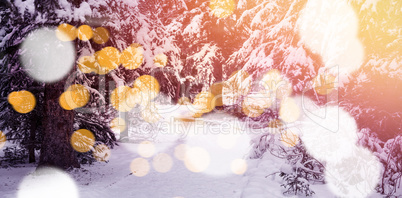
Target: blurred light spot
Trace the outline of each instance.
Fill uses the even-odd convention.
[[[261,115],[264,111],[266,107],[267,109],[270,105],[271,106],[270,98],[261,97],[261,96],[254,94],[252,94],[245,97],[242,103],[242,112],[249,117],[257,117]]]
[[[241,175],[245,173],[247,169],[247,162],[245,160],[241,159],[236,159],[232,161],[231,165],[231,169],[234,174]]]
[[[160,90],[160,86],[158,80],[152,76],[148,75],[142,75],[136,79],[134,83],[134,87],[136,87],[140,89],[143,97],[143,100],[149,101],[153,99],[158,95]]]
[[[193,172],[201,172],[207,169],[210,163],[210,156],[208,152],[203,148],[199,147],[192,147],[187,150],[186,155],[184,162],[185,165],[187,169]]]
[[[32,93],[28,91],[23,90],[21,91],[13,92],[8,95],[8,101],[12,106],[14,110],[18,112],[23,114],[31,112],[35,107],[36,105],[36,101],[35,97]]]
[[[232,149],[236,144],[239,137],[241,137],[241,135],[239,134],[231,134],[233,133],[227,134],[220,134],[222,133],[218,134],[217,141],[218,145],[224,149]]]
[[[105,47],[96,53],[96,59],[100,66],[110,71],[117,68],[119,66],[120,62],[120,54],[119,50],[113,47]]]
[[[59,102],[60,106],[66,110],[71,110],[77,108],[79,108],[85,106],[88,102],[90,98],[90,94],[88,90],[85,86],[78,84],[74,84],[69,87],[65,92],[60,95]]]
[[[97,73],[97,69],[99,66],[97,67],[96,65],[97,63],[94,56],[83,56],[78,59],[77,65],[80,71],[84,73],[89,73],[93,72]]]
[[[313,82],[313,87],[317,94],[322,95],[326,95],[332,92],[336,87],[336,78],[334,75],[328,74],[319,74],[313,79],[312,84]]]
[[[72,198],[78,198],[79,196],[78,188],[75,183],[75,182],[69,175],[62,171],[54,168],[39,168],[34,172],[26,176],[19,185],[17,195],[18,198]]]
[[[214,96],[211,92],[203,91],[196,95],[196,96],[194,99],[194,101],[192,107],[193,112],[198,113],[207,113],[211,111],[215,108],[215,103]]]
[[[6,142],[6,136],[1,130],[0,132],[0,150],[3,146],[4,148],[4,146]]]
[[[290,129],[286,129],[286,130],[281,131],[281,135],[280,140],[282,144],[288,147],[292,147],[296,146],[299,142],[299,138],[297,133]]]
[[[281,120],[288,123],[297,121],[299,118],[301,113],[299,108],[294,99],[292,98],[285,98],[285,99],[281,101],[281,103],[279,113]]]
[[[148,141],[144,141],[140,143],[138,147],[138,154],[142,156],[143,157],[148,158],[154,155],[155,153],[155,146],[152,142]]]
[[[209,88],[210,92],[214,95],[215,106],[223,106],[222,94],[223,82],[218,82],[216,83],[215,83]]]
[[[181,161],[185,160],[185,158],[188,147],[186,144],[181,144],[177,146],[176,145],[174,152],[174,156],[179,160],[183,160]]]
[[[99,161],[103,162],[108,161],[111,155],[111,151],[107,145],[103,144],[99,144],[94,147],[93,156],[97,161]]]
[[[260,82],[265,89],[266,92],[270,92],[274,93],[277,99],[283,99],[291,95],[292,91],[292,87],[290,82],[285,78],[281,75],[280,71],[276,70],[277,69],[273,69],[271,70],[265,74]]]
[[[136,69],[142,65],[143,63],[144,56],[143,55],[144,50],[142,46],[140,44],[134,43],[123,51],[121,55],[121,62],[124,67],[128,69]]]
[[[237,103],[240,97],[247,95],[250,92],[251,88],[251,78],[249,74],[245,71],[243,70],[239,70],[234,72],[233,72],[227,80],[223,83],[222,92],[222,100],[224,105],[233,105]]]
[[[133,107],[129,107],[126,101],[126,95],[128,95],[127,92],[130,91],[131,88],[127,86],[119,86],[112,91],[110,98],[111,103],[113,107],[117,110],[121,112],[127,112],[131,110],[132,108]]]
[[[95,137],[92,132],[86,129],[79,129],[72,134],[70,143],[75,151],[83,153],[90,151],[92,149],[95,142]]]
[[[53,29],[44,28],[35,30],[26,37],[21,46],[21,52],[20,56],[23,67],[29,76],[38,81],[43,82],[53,82],[58,81],[65,77],[72,69],[74,64],[76,53],[73,42],[63,42],[57,39]]]
[[[209,6],[213,15],[219,18],[224,18],[229,16],[234,12],[235,6],[235,1],[233,0],[210,0],[210,4]]]
[[[76,39],[77,37],[77,29],[73,26],[69,24],[63,23],[58,26],[55,32],[56,32],[56,36],[59,40],[64,41],[72,41]]]
[[[133,87],[127,91],[125,101],[128,107],[133,108],[138,104],[139,104],[144,107],[146,107],[148,104],[149,106],[150,101],[147,100],[147,98],[145,98],[141,91],[138,87]],[[144,98],[146,99],[143,99]]]
[[[165,173],[171,170],[171,169],[173,165],[173,161],[171,157],[167,154],[165,153],[161,153],[157,155],[153,158],[153,166],[156,171],[161,173]]]
[[[140,114],[142,119],[149,123],[154,123],[158,122],[161,118],[161,116],[158,112],[158,110],[154,102],[150,102],[146,107],[142,109]]]
[[[87,41],[91,39],[93,36],[93,31],[91,27],[87,25],[81,25],[78,29],[78,38],[83,41]]]
[[[110,123],[110,126],[111,130],[115,133],[119,133],[123,132],[126,128],[126,124],[125,120],[119,117],[114,118]]]
[[[349,157],[341,159],[336,159],[339,161],[336,163],[327,163],[325,169],[325,179],[329,188],[336,196],[343,197],[370,197],[369,195],[375,192],[375,188],[380,180],[381,176],[382,169],[382,165],[379,161],[377,157],[373,155],[370,151],[364,148],[360,147],[356,147],[354,150],[353,155]]]
[[[364,60],[364,49],[358,37],[358,18],[353,8],[347,0],[329,0],[325,1],[317,0],[309,0],[302,11],[296,23],[297,29],[299,30],[302,42],[315,53],[320,54],[322,58],[326,68],[330,68],[334,66],[339,66],[339,74],[348,74],[358,69]]]
[[[181,105],[187,105],[191,104],[191,100],[187,97],[182,97],[178,99],[178,104]]]
[[[158,67],[164,67],[166,66],[168,61],[168,57],[164,54],[159,54],[155,56],[153,60],[154,61],[154,65]]]
[[[138,177],[142,177],[148,174],[150,170],[150,166],[149,163],[146,159],[142,158],[137,158],[133,160],[130,165],[130,169],[133,174]]]
[[[96,28],[95,29],[93,32],[93,36],[92,40],[96,43],[98,44],[102,44],[106,43],[109,39],[109,32],[106,28],[100,27]]]
[[[320,115],[322,111],[324,114],[325,120],[316,121],[309,118],[304,119],[300,129],[302,133],[300,137],[309,154],[318,160],[324,162],[338,162],[339,159],[350,156],[356,143],[358,138],[356,133],[357,129],[357,125],[355,120],[349,113],[337,106],[328,106],[311,112],[315,115]],[[331,131],[336,125],[337,131],[335,132]]]

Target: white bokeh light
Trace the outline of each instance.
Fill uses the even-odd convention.
[[[79,196],[78,189],[73,179],[67,174],[60,170],[53,168],[40,168],[33,173],[25,177],[22,181],[19,186],[19,190],[17,193],[17,198],[71,198],[78,198]]]
[[[49,28],[36,29],[28,35],[23,42],[21,47],[22,51],[20,58],[23,66],[28,75],[34,79],[41,82],[53,82],[63,79],[71,70],[75,60],[75,48],[73,42],[68,42],[60,41],[56,36],[55,29]]]

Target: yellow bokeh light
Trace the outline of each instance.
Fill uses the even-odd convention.
[[[280,140],[282,143],[284,145],[288,147],[292,147],[296,146],[299,142],[299,137],[296,133],[289,129],[282,131],[281,134]]]
[[[332,92],[336,87],[336,78],[334,75],[328,74],[319,74],[321,75],[317,75],[312,81],[314,90],[315,90],[317,94],[322,95],[326,95]]]
[[[79,129],[72,134],[70,142],[73,149],[77,151],[82,153],[90,151],[93,147],[95,142],[95,137],[92,132],[86,129]]]
[[[93,156],[97,161],[99,161],[103,162],[108,161],[111,155],[111,151],[107,145],[103,144],[99,144],[94,147]]]
[[[190,105],[191,104],[191,100],[187,97],[182,97],[178,99],[178,104],[181,105]]]
[[[237,104],[238,100],[243,96],[247,95],[250,92],[251,88],[251,80],[250,76],[247,71],[242,70],[238,70],[238,71],[233,72],[227,80],[223,83],[222,90],[222,100],[224,105],[232,105]]]
[[[149,141],[144,141],[140,143],[138,147],[138,154],[142,156],[143,157],[148,158],[154,155],[156,150],[154,143],[153,143]]]
[[[177,159],[182,161],[185,160],[186,153],[189,147],[185,144],[179,144],[181,145],[177,145],[174,150],[174,155]]]
[[[173,165],[173,161],[171,157],[167,154],[165,153],[161,153],[157,155],[156,155],[153,159],[152,163],[154,168],[157,172],[164,173],[170,171]]]
[[[72,41],[76,39],[77,37],[77,29],[73,26],[69,24],[63,23],[58,26],[56,30],[56,36],[59,40],[64,41]]]
[[[119,66],[120,62],[120,51],[117,49],[113,47],[106,47],[96,53],[96,60],[102,68],[103,68],[107,70],[111,70],[115,69]]]
[[[125,101],[128,107],[132,108],[136,106],[138,104],[144,107],[148,106],[150,102],[142,93],[140,89],[138,87],[134,87],[129,90],[128,90],[126,94],[126,98]],[[144,100],[143,98],[144,96]]]
[[[80,25],[82,26],[78,27],[78,31],[77,35],[79,39],[83,41],[87,41],[91,39],[93,36],[93,31],[91,27],[87,25]]]
[[[59,102],[60,106],[66,110],[71,110],[77,108],[79,108],[85,106],[88,102],[90,98],[90,94],[88,90],[85,86],[78,84],[74,84],[69,87],[65,92],[60,95]]]
[[[98,44],[102,44],[106,43],[109,39],[109,32],[106,28],[100,27],[96,28],[95,29],[93,32],[93,36],[92,40],[96,43]]]
[[[4,148],[4,146],[6,142],[6,136],[1,130],[0,132],[0,150],[3,146]]]
[[[79,58],[77,62],[77,65],[80,71],[84,73],[89,73],[93,72],[97,73],[97,68],[100,66],[96,66],[97,63],[95,57],[93,56],[83,56]]]
[[[159,54],[155,56],[153,60],[154,61],[154,65],[158,67],[164,67],[166,66],[168,61],[168,57],[164,54]]]
[[[215,96],[214,101],[215,99],[215,106],[223,106],[222,95],[223,82],[217,82],[219,83],[214,83],[209,89],[211,93]]]
[[[231,166],[231,170],[234,174],[241,175],[245,173],[247,169],[247,162],[243,159],[236,159],[232,161]]]
[[[121,56],[121,62],[124,67],[128,69],[136,69],[142,65],[143,63],[144,56],[143,55],[143,51],[144,51],[142,46],[138,44],[133,44],[125,49],[122,53]]]
[[[197,94],[195,98],[194,97],[193,108],[196,109],[192,112],[197,113],[207,113],[212,111],[215,107],[215,101],[214,99],[215,97],[211,92],[203,91],[198,94]]]
[[[193,172],[201,172],[207,169],[210,164],[210,156],[208,152],[203,148],[199,147],[193,147],[188,149],[185,156],[184,163],[187,169]]]
[[[130,87],[126,86],[119,86],[113,90],[111,95],[110,98],[111,103],[113,107],[117,110],[121,112],[126,112],[131,110],[132,108],[133,107],[129,107],[126,101],[126,96],[129,94],[127,94],[131,89]]]
[[[270,95],[256,94],[252,94],[245,97],[242,104],[242,112],[249,117],[257,117],[261,115],[264,111],[265,109],[270,107],[271,105],[271,101],[269,97],[266,97]]]
[[[148,174],[150,170],[150,166],[148,161],[146,159],[142,158],[137,158],[133,160],[130,165],[130,169],[133,174],[134,175],[138,177],[142,177]]]
[[[119,117],[114,118],[110,123],[110,126],[111,130],[115,133],[119,133],[123,132],[126,128],[126,124],[125,120]]]
[[[290,82],[282,76],[279,70],[273,69],[272,69],[264,75],[261,81],[262,84],[267,92],[271,92],[275,94],[277,99],[283,99],[291,95],[292,91],[292,87]]]
[[[134,83],[134,87],[140,88],[142,96],[142,100],[146,100],[149,101],[153,99],[159,94],[160,90],[160,86],[158,80],[152,76],[148,75],[142,75],[136,79]]]
[[[281,101],[279,113],[280,118],[285,122],[289,123],[291,122],[295,122],[299,118],[301,113],[300,109],[293,98],[285,98],[285,99]]]
[[[148,105],[143,109],[142,110],[140,114],[142,119],[149,123],[154,123],[158,122],[161,118],[161,116],[158,112],[158,110],[156,106],[153,102],[150,102],[149,105]]]
[[[18,112],[23,114],[31,112],[35,107],[36,105],[36,101],[35,97],[31,92],[24,90],[21,91],[13,92],[8,95],[8,101],[12,106],[14,110]]]
[[[210,6],[209,4],[212,14],[213,12],[213,15],[219,18],[224,18],[229,16],[234,12],[235,8],[235,1],[233,0],[210,0]]]

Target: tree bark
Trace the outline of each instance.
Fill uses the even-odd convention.
[[[80,167],[75,152],[70,144],[70,140],[73,130],[74,112],[65,110],[59,105],[59,98],[63,91],[65,81],[60,81],[60,82],[45,85],[45,92],[44,101],[45,101],[43,125],[44,131],[43,141],[41,147],[39,166],[54,166],[63,169],[67,169],[73,167]]]

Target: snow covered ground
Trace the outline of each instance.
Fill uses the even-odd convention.
[[[193,122],[180,122],[181,126],[176,126],[169,130],[188,130],[187,136],[171,133],[158,134],[153,140],[137,143],[121,143],[111,150],[108,163],[98,162],[92,165],[84,165],[79,169],[75,169],[68,173],[80,197],[137,197],[141,198],[158,197],[226,197],[251,197],[255,198],[274,197],[284,197],[283,193],[285,189],[281,187],[282,179],[277,173],[286,167],[286,160],[275,157],[269,152],[264,153],[260,159],[249,159],[252,135],[244,132],[251,130],[235,117],[220,113],[211,113]],[[48,186],[62,190],[66,188],[63,182],[58,185],[47,179],[40,180],[36,177],[32,180],[31,173],[35,171],[35,165],[27,165],[24,167],[0,169],[0,185],[1,197],[10,198],[18,197],[18,192],[28,188],[20,184],[26,177],[27,183],[32,182],[46,190]],[[326,185],[316,184],[310,187],[315,193],[312,197],[335,197]],[[180,117],[184,111],[176,111],[181,113],[169,116]],[[56,183],[60,180],[51,180]],[[289,196],[296,197],[301,195]],[[134,159],[136,163],[132,163]]]

